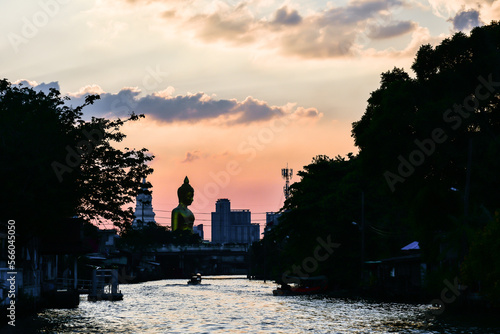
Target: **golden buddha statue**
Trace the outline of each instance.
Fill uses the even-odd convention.
[[[194,194],[194,190],[189,183],[188,177],[186,175],[183,185],[179,187],[177,192],[179,201],[179,205],[174,209],[172,211],[171,219],[171,223],[172,231],[193,231],[193,226],[195,218],[193,213],[187,208],[193,201]]]

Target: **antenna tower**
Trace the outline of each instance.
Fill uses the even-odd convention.
[[[289,169],[287,163],[287,167],[282,169],[281,170],[282,177],[286,180],[286,183],[283,189],[285,198],[286,201],[289,198],[290,194],[290,179],[292,178],[293,174],[293,169]]]

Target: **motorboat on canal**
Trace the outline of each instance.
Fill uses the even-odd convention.
[[[201,284],[201,279],[202,281],[201,274],[199,273],[195,274],[192,274],[191,279],[186,283],[189,285],[196,285]]]
[[[282,282],[278,288],[272,291],[274,296],[282,296],[305,295],[309,295],[323,293],[327,290],[327,280],[326,276],[320,276],[308,277],[304,277],[286,276],[286,282]],[[288,284],[290,281],[293,285]]]

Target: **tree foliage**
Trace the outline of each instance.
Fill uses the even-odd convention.
[[[156,249],[166,245],[194,245],[203,243],[201,237],[196,233],[191,233],[191,231],[183,231],[179,230],[175,231],[171,231],[169,227],[162,226],[155,223],[149,223],[139,229],[127,229],[122,235],[119,241],[120,248],[136,252],[149,251],[152,249]]]
[[[68,105],[66,97],[62,97],[59,91],[52,89],[47,93],[19,85],[14,85],[4,79],[0,81],[0,152],[2,183],[1,201],[2,205],[2,220],[13,219],[18,221],[18,230],[35,234],[43,232],[51,221],[77,215],[95,223],[107,220],[122,228],[130,224],[133,217],[132,209],[123,207],[135,199],[141,178],[149,174],[154,170],[146,164],[154,158],[146,149],[130,149],[120,150],[113,147],[113,143],[122,141],[125,136],[119,129],[127,122],[136,121],[145,116],[132,114],[126,119],[117,119],[111,120],[93,117],[90,121],[83,119],[83,108],[93,103],[100,96],[90,95],[82,106],[73,107]]]
[[[500,306],[500,245],[499,241],[500,237],[500,213],[496,212],[495,216],[484,228],[480,230],[474,235],[469,252],[462,267],[462,272],[465,282],[469,285],[471,290],[481,293],[486,296],[493,305]]]
[[[386,195],[394,200],[405,212],[403,221],[412,226],[415,238],[419,239],[429,258],[439,259],[439,247],[450,234],[464,234],[469,227],[475,228],[484,223],[483,207],[492,214],[497,207],[500,200],[500,178],[496,172],[500,166],[499,144],[500,128],[500,26],[496,21],[490,25],[474,29],[469,36],[459,32],[434,48],[429,45],[422,46],[418,52],[412,66],[417,78],[412,78],[401,69],[396,68],[389,72],[383,73],[380,88],[372,93],[365,113],[361,119],[353,124],[352,134],[356,144],[360,149],[359,159],[364,173],[386,190]]]
[[[364,115],[352,126],[352,137],[360,152],[347,158],[318,156],[298,174],[302,179],[291,186],[291,197],[286,201],[280,224],[267,233],[262,244],[271,245],[278,256],[274,266],[279,274],[294,263],[299,264],[314,250],[318,236],[332,235],[341,246],[330,258],[319,265],[314,273],[325,273],[345,284],[356,279],[359,272],[352,264],[360,258],[358,235],[351,222],[360,222],[360,194],[364,195],[365,236],[367,253],[364,259],[377,259],[400,255],[399,249],[411,241],[419,240],[424,262],[429,263],[429,270],[443,265],[457,274],[472,239],[474,240],[466,261],[468,278],[498,285],[489,275],[479,275],[475,268],[487,268],[489,262],[498,271],[498,259],[481,255],[495,250],[498,221],[484,230],[500,203],[500,44],[500,23],[494,21],[489,25],[476,28],[468,35],[457,33],[437,46],[423,45],[417,53],[412,67],[415,77],[398,67],[381,74],[380,87],[371,93]],[[499,295],[489,291],[489,295]]]

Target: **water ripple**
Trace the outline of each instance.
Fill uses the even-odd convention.
[[[36,316],[37,329],[30,328],[27,332],[50,333],[238,333],[336,333],[342,334],[381,333],[415,334],[428,333],[472,333],[471,329],[462,329],[441,324],[427,324],[424,317],[429,305],[417,305],[375,302],[314,296],[298,296],[274,297],[271,292],[275,284],[241,279],[213,279],[205,278],[202,285],[192,286],[185,284],[185,280],[167,280],[120,286],[125,298],[121,301],[113,302],[106,301],[90,302],[83,299],[77,309],[67,310],[45,310]],[[488,333],[499,334],[500,330],[492,329]]]

